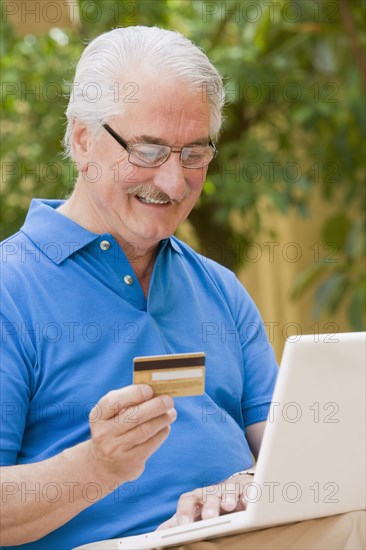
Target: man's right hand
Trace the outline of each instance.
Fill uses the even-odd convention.
[[[153,391],[150,386],[139,384],[112,391],[102,397],[95,407],[91,411],[89,417],[91,436],[89,451],[91,462],[96,476],[101,483],[106,482],[121,483],[135,479],[141,475],[144,470],[147,459],[157,450],[170,433],[170,425],[177,417],[173,399],[169,396],[161,396],[153,398]]]
[[[102,498],[117,488],[120,484],[137,478],[143,472],[147,459],[155,452],[168,436],[171,424],[176,418],[173,400],[168,396],[152,397],[153,391],[148,385],[133,385],[109,393],[102,397],[90,414],[91,439],[66,449],[59,454],[45,460],[33,463],[1,467],[2,487],[6,500],[2,508],[0,517],[2,542],[4,546],[24,544],[35,541],[66,523],[94,502],[85,498],[84,489],[92,482],[99,487],[98,498]],[[44,488],[51,485],[61,488],[60,497],[51,502],[42,497]],[[39,499],[29,498],[24,499],[20,487],[34,487],[35,481],[40,495]]]

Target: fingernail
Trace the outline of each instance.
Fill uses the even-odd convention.
[[[173,408],[174,404],[174,403],[173,399],[169,396],[164,395],[163,397],[162,395],[162,399],[165,405],[170,408]]]
[[[224,503],[225,501],[225,504],[229,509],[237,507],[236,506],[236,500],[234,498],[230,497],[226,497]]]
[[[173,408],[169,410],[167,414],[169,415],[172,421],[175,421],[177,417],[177,411]]]
[[[143,394],[145,398],[151,398],[153,395],[153,391],[151,387],[147,385],[142,385],[141,388]]]

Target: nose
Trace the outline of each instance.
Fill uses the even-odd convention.
[[[172,152],[167,161],[155,169],[154,184],[168,195],[171,200],[180,201],[189,191],[189,187],[186,181],[184,170],[180,163],[179,153]]]

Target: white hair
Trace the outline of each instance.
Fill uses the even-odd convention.
[[[224,101],[224,93],[221,76],[203,51],[180,33],[155,27],[135,26],[136,27],[117,28],[101,35],[91,41],[85,49],[77,65],[72,91],[66,112],[67,120],[67,127],[64,138],[65,153],[72,158],[72,128],[75,119],[84,123],[92,132],[95,137],[99,135],[102,125],[113,117],[122,115],[126,104],[138,101],[134,96],[138,88],[136,82],[141,80],[144,68],[150,73],[155,71],[158,76],[166,79],[177,78],[182,80],[190,89],[201,92],[204,101],[208,101],[210,110],[210,126],[209,131],[211,139],[217,138],[221,125],[221,112]]]

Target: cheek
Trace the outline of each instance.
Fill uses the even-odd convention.
[[[118,166],[118,177],[116,173],[115,181],[123,185],[124,189],[130,187],[140,183],[143,178],[143,176],[139,167],[133,165],[127,162]]]
[[[203,168],[195,170],[191,170],[189,174],[186,175],[186,181],[192,191],[196,191],[200,192],[202,190],[203,184],[206,178],[207,171],[207,167],[203,167]]]
[[[103,178],[106,186],[109,187],[111,192],[119,192],[119,191],[141,183],[146,180],[147,176],[140,168],[125,161],[115,161],[104,167]]]

